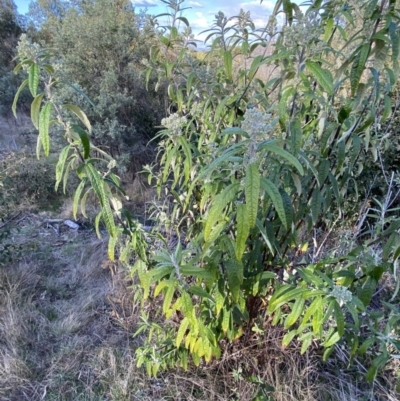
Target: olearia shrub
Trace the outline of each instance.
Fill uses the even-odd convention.
[[[189,356],[196,365],[220,357],[222,344],[239,338],[247,331],[268,319],[285,330],[283,346],[297,339],[303,353],[316,341],[324,348],[324,360],[340,345],[347,348],[351,359],[372,349],[374,357],[366,376],[373,381],[377,371],[399,352],[399,310],[390,302],[384,304],[379,314],[370,314],[368,310],[383,273],[396,271],[400,250],[399,219],[389,217],[364,241],[351,240],[340,255],[320,259],[303,254],[315,228],[343,216],[348,188],[357,188],[357,178],[370,154],[376,159],[379,133],[376,127],[387,120],[391,112],[391,93],[398,80],[399,32],[398,10],[394,0],[363,0],[356,5],[349,1],[313,1],[305,12],[289,0],[278,0],[267,27],[256,28],[248,12],[230,19],[220,12],[206,37],[210,46],[204,57],[197,57],[190,40],[190,30],[179,31],[179,27],[190,23],[181,13],[182,1],[169,0],[169,26],[156,26],[159,42],[150,49],[147,78],[158,78],[160,85],[167,85],[174,112],[162,121],[163,129],[159,134],[157,167],[147,167],[150,182],[155,182],[158,192],[170,205],[169,210],[157,209],[154,218],[158,223],[152,235],[123,211],[114,191],[121,191],[118,179],[112,172],[115,162],[91,155],[97,151],[90,142],[90,124],[82,110],[69,105],[57,106],[51,98],[52,73],[42,58],[21,61],[29,70],[28,84],[33,96],[32,117],[39,127],[38,146],[49,152],[49,128],[52,112],[64,128],[69,143],[61,153],[57,171],[57,184],[74,169],[82,180],[75,194],[73,210],[76,214],[80,200],[84,211],[86,191],[95,191],[102,209],[95,223],[103,220],[110,235],[109,255],[113,258],[116,246],[121,261],[129,266],[130,274],[139,278],[144,302],[154,302],[166,318],[163,324],[156,323],[144,313],[137,334],[147,332],[147,342],[137,350],[138,365],[145,364],[149,375],[171,366],[188,367]],[[63,107],[76,114],[84,127],[64,121],[62,114]],[[37,94],[39,70],[44,71],[44,94]],[[260,79],[262,68],[271,71],[269,80]],[[378,258],[371,253],[378,243],[383,245]],[[172,235],[180,240],[172,247],[167,237]],[[149,243],[145,237],[153,235],[157,240]]]

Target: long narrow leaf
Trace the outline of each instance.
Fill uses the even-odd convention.
[[[66,145],[68,146],[64,147],[62,151],[60,152],[59,159],[56,166],[56,179],[55,190],[57,191],[59,185],[62,179],[65,165],[67,159],[71,148],[71,145]]]
[[[278,189],[273,182],[268,179],[263,177],[261,181],[262,183],[262,187],[270,198],[277,212],[282,223],[286,229],[288,229],[289,221],[284,205],[282,197]]]
[[[89,120],[85,113],[77,106],[73,104],[65,104],[63,107],[69,110],[75,114],[82,122],[86,127],[87,128],[89,133],[93,132],[92,131],[92,128]]]
[[[27,79],[22,82],[15,95],[14,98],[12,106],[12,110],[15,118],[17,118],[17,116],[16,109],[19,96],[22,91],[28,84],[28,79]]]
[[[252,163],[247,166],[246,172],[245,183],[245,194],[248,217],[250,228],[254,227],[256,220],[257,216],[259,199],[260,191],[260,174],[259,170],[258,163]]]
[[[250,226],[250,220],[248,216],[248,209],[247,205],[243,204],[239,204],[237,207],[237,230],[236,241],[235,252],[237,260],[240,261],[244,252],[246,248],[246,242],[249,234]]]
[[[33,124],[36,129],[39,129],[39,113],[41,105],[41,104],[44,94],[41,94],[36,96],[31,105],[31,119]]]
[[[318,83],[328,94],[329,95],[333,95],[334,93],[333,77],[330,71],[322,68],[319,64],[316,63],[311,61],[307,61],[306,64],[307,68],[312,74],[315,78]]]
[[[51,112],[52,108],[52,105],[49,101],[42,109],[39,116],[39,135],[43,148],[46,158],[49,154],[50,150],[50,144],[49,129]]]
[[[29,69],[29,78],[28,76],[29,82],[29,88],[31,93],[33,97],[36,97],[38,87],[39,83],[39,69],[38,65],[34,62]]]
[[[90,156],[90,142],[89,137],[86,131],[79,126],[72,123],[71,128],[78,134],[82,144],[83,150],[84,150],[83,155],[84,159],[88,159]]]
[[[260,151],[261,149],[269,151],[285,159],[297,169],[300,174],[300,175],[304,175],[304,170],[302,166],[298,160],[291,154],[282,148],[268,141],[260,143],[259,147]]]

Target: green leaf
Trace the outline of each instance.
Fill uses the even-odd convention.
[[[312,220],[314,224],[318,221],[318,219],[321,209],[321,204],[322,200],[320,190],[316,188],[315,188],[312,194],[311,201],[311,212]]]
[[[322,68],[318,63],[310,61],[306,61],[306,64],[307,68],[312,74],[315,78],[318,83],[329,95],[333,95],[334,93],[333,77],[330,71]]]
[[[302,341],[302,346],[300,352],[302,354],[304,354],[307,350],[311,344],[313,339],[313,333],[311,332],[307,332],[309,333],[306,333],[298,339],[301,341]]]
[[[190,287],[189,287],[188,291],[194,295],[198,296],[202,298],[205,298],[215,303],[214,299],[211,296],[208,292],[201,287],[199,286],[192,286]]]
[[[221,327],[223,332],[225,333],[227,332],[229,328],[232,315],[231,311],[226,309],[227,308],[223,308],[222,313],[222,322]]]
[[[301,148],[302,142],[302,132],[300,119],[296,117],[291,121],[289,125],[290,137],[290,145],[291,151],[294,156],[297,156]]]
[[[310,289],[304,287],[298,288],[290,289],[282,294],[281,296],[279,291],[274,293],[269,302],[268,311],[271,312],[275,311],[276,309],[290,301],[294,299],[296,299],[301,295],[306,292]]]
[[[291,198],[290,197],[283,189],[279,190],[282,200],[284,209],[284,213],[286,217],[286,223],[289,230],[291,225],[294,220],[294,216],[295,216]]]
[[[240,261],[246,248],[246,242],[249,234],[250,228],[250,222],[248,210],[247,205],[243,204],[239,204],[237,207],[237,217],[236,215],[237,223],[237,231],[235,251],[236,257],[238,261]]]
[[[375,337],[368,337],[359,348],[358,350],[358,354],[360,355],[364,355],[368,350],[377,340]]]
[[[232,58],[232,54],[230,50],[226,50],[228,51],[224,51],[224,62],[225,72],[228,80],[232,81],[232,66],[233,62]]]
[[[187,292],[183,292],[181,297],[182,299],[182,310],[185,316],[191,316],[193,311],[193,305],[192,300],[190,296]]]
[[[88,196],[92,189],[93,188],[89,188],[82,197],[81,200],[81,211],[82,215],[86,218],[88,218],[87,214],[86,213],[86,201]],[[129,246],[126,246],[127,250],[129,250]]]
[[[300,175],[304,175],[304,171],[302,166],[298,160],[291,154],[282,148],[269,141],[265,141],[260,143],[259,148],[260,149],[266,150],[276,154],[285,159],[297,169],[300,174]]]
[[[291,25],[293,21],[293,6],[291,1],[289,0],[283,0],[283,10],[286,15],[286,16],[290,26]]]
[[[115,249],[118,242],[118,237],[116,234],[113,238],[113,236],[109,236],[108,243],[107,253],[110,260],[113,262],[115,261]]]
[[[398,29],[398,25],[396,25],[396,23],[392,21],[389,25],[389,33],[391,41],[392,53],[392,61],[395,66],[397,62],[399,57],[400,46],[400,42]]]
[[[185,155],[184,167],[184,171],[185,179],[184,184],[185,186],[188,182],[190,178],[190,172],[192,168],[192,155],[189,143],[188,142],[185,137],[181,136],[178,140]]]
[[[322,159],[318,167],[318,181],[320,186],[323,186],[327,178],[330,171],[330,161],[326,159]]]
[[[170,308],[171,303],[175,292],[175,282],[170,280],[169,283],[167,290],[164,295],[163,310],[164,314],[166,314]]]
[[[335,346],[331,346],[331,347],[325,349],[324,353],[323,354],[323,358],[322,358],[325,363],[327,360],[333,352],[335,350]]]
[[[87,128],[89,133],[93,132],[92,131],[92,128],[89,120],[85,113],[77,106],[73,104],[65,104],[63,107],[69,110],[75,114]]]
[[[33,97],[36,97],[39,83],[39,69],[38,65],[35,63],[30,66],[28,80],[29,78],[29,88],[31,93]]]
[[[367,372],[366,377],[367,382],[371,382],[374,380],[378,370],[384,366],[388,361],[390,359],[386,352],[383,352],[374,359],[371,366]]]
[[[285,334],[282,340],[282,346],[284,347],[288,346],[293,339],[296,335],[297,334],[297,330],[292,330]]]
[[[187,265],[181,267],[180,272],[183,276],[192,276],[207,279],[213,278],[210,272],[202,268],[197,267],[189,265]]]
[[[12,110],[15,118],[17,118],[17,116],[16,109],[19,96],[22,91],[28,83],[29,82],[28,79],[27,79],[22,82],[15,95],[12,106]]]
[[[282,95],[279,101],[278,108],[279,120],[282,127],[284,127],[288,118],[288,114],[287,109],[288,111],[287,103],[289,98],[295,94],[296,92],[295,88],[291,87],[290,88],[285,90]]]
[[[54,72],[54,68],[51,65],[47,64],[46,64],[42,66],[44,70],[45,69],[48,73],[49,75],[53,75],[55,71]]]
[[[39,135],[42,146],[46,157],[49,156],[50,148],[50,143],[49,130],[50,120],[52,105],[49,101],[42,109],[39,116]]]
[[[73,202],[73,216],[76,221],[76,217],[77,219],[78,206],[81,195],[86,183],[86,180],[82,180],[78,186],[75,192]]]
[[[31,105],[31,119],[33,124],[36,129],[39,129],[39,113],[41,104],[44,94],[41,94],[36,96]]]
[[[314,334],[317,336],[322,326],[323,315],[322,311],[323,305],[322,298],[320,297],[316,297],[306,310],[302,320],[301,325],[305,325],[310,318],[313,317],[312,323],[313,329]]]
[[[116,236],[116,229],[114,220],[111,208],[107,196],[104,186],[104,182],[97,171],[91,163],[87,163],[85,166],[85,170],[88,176],[92,186],[97,196],[102,207],[102,217],[106,226],[107,230],[111,236]]]
[[[258,55],[253,59],[248,75],[248,79],[251,80],[253,79],[257,71],[262,64],[264,59],[264,56],[262,55]]]
[[[335,299],[334,304],[334,315],[336,323],[337,331],[340,337],[341,337],[344,335],[345,325],[344,317],[342,309],[337,301]]]
[[[323,344],[325,348],[329,348],[330,347],[336,343],[340,340],[340,336],[338,332],[334,332],[327,341]]]
[[[241,289],[241,285],[243,281],[243,265],[241,262],[234,259],[226,261],[226,269],[227,279],[230,291],[231,291],[232,297],[235,302],[238,302],[240,294]]]
[[[81,90],[72,84],[68,82],[65,82],[65,84],[69,86],[86,99],[91,106],[92,106],[94,110],[96,110],[98,114],[99,114],[96,108],[96,106],[90,98]]]
[[[269,238],[267,234],[267,232],[264,228],[260,220],[257,219],[256,221],[256,225],[264,241],[268,247],[272,255],[276,254],[275,253],[272,243],[274,243],[274,238]]]
[[[357,90],[361,76],[366,66],[366,62],[368,58],[370,49],[370,43],[366,43],[360,47],[352,65],[350,76],[350,80],[352,96],[354,96]]]
[[[331,37],[332,32],[334,24],[334,19],[332,18],[328,18],[326,22],[324,34],[324,41],[327,42]]]
[[[101,238],[100,227],[100,221],[102,213],[102,211],[101,211],[96,215],[94,224],[97,237],[100,239]]]
[[[56,167],[56,176],[55,191],[57,191],[59,185],[62,179],[65,165],[67,159],[71,148],[71,145],[66,145],[68,146],[64,147],[60,153],[58,161]]]
[[[386,42],[382,40],[378,39],[374,40],[375,45],[374,58],[374,62],[373,66],[377,71],[381,71],[383,68],[387,59],[387,55],[389,47]]]
[[[282,223],[287,230],[289,227],[289,219],[290,217],[286,215],[286,211],[284,203],[280,192],[273,182],[263,176],[261,180],[262,187],[266,192],[270,198],[277,212]]]
[[[177,17],[176,20],[180,20],[181,21],[188,27],[189,27],[189,20],[188,22],[187,18],[180,16],[181,17]]]
[[[90,180],[92,186],[100,202],[101,207],[104,208],[105,205],[108,201],[106,193],[104,189],[103,181],[100,176],[98,172],[95,168],[91,163],[86,163],[85,166],[85,170]]]
[[[364,17],[365,19],[369,19],[373,16],[372,15],[376,8],[378,1],[379,0],[370,0],[367,4],[367,5],[364,12]]]
[[[376,280],[371,277],[368,277],[361,288],[358,292],[358,297],[362,302],[364,306],[368,306],[372,299],[372,298],[377,286],[377,284]]]
[[[298,298],[295,302],[292,308],[291,312],[287,317],[284,323],[284,325],[285,329],[291,328],[290,327],[294,324],[295,324],[303,312],[304,311],[305,299],[301,298]]]
[[[260,175],[258,165],[258,163],[250,163],[247,167],[246,171],[245,182],[245,196],[248,215],[248,219],[250,228],[253,228],[255,224],[257,216],[259,199],[260,191]]]
[[[181,322],[180,326],[177,332],[176,338],[176,342],[175,343],[177,348],[179,348],[182,342],[190,323],[189,319],[186,317],[184,317],[184,318]]]
[[[75,162],[76,156],[77,155],[73,155],[72,154],[71,159],[67,164],[65,170],[65,172],[62,179],[63,181],[63,193],[65,193],[69,177],[69,174],[72,167]],[[40,140],[40,138],[38,135],[38,140]]]
[[[216,196],[206,219],[204,229],[204,238],[207,243],[209,240],[212,229],[216,222],[221,219],[221,216],[225,207],[235,198],[239,187],[239,183],[233,183],[224,189],[220,194]]]
[[[90,156],[90,142],[89,137],[86,131],[79,126],[72,123],[71,128],[78,134],[81,141],[84,152],[83,151],[83,156],[85,160],[89,158]]]

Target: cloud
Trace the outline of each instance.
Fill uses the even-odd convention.
[[[204,6],[200,3],[196,1],[189,1],[188,4],[193,7],[199,8],[203,8]]]
[[[149,7],[157,7],[159,4],[160,3],[156,0],[131,0],[133,6],[138,7],[148,8]]]
[[[193,29],[198,30],[196,29],[202,30],[206,29],[210,26],[210,22],[209,21],[202,12],[196,12],[195,14],[197,18],[195,19],[191,19],[190,24]]]

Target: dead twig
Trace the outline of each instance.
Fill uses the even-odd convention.
[[[1,226],[0,224],[0,229],[4,228],[7,225],[11,222],[15,220],[18,216],[20,216],[22,212],[21,211],[19,212],[4,223]],[[21,218],[18,222],[22,220]],[[22,217],[24,218],[27,216]]]

